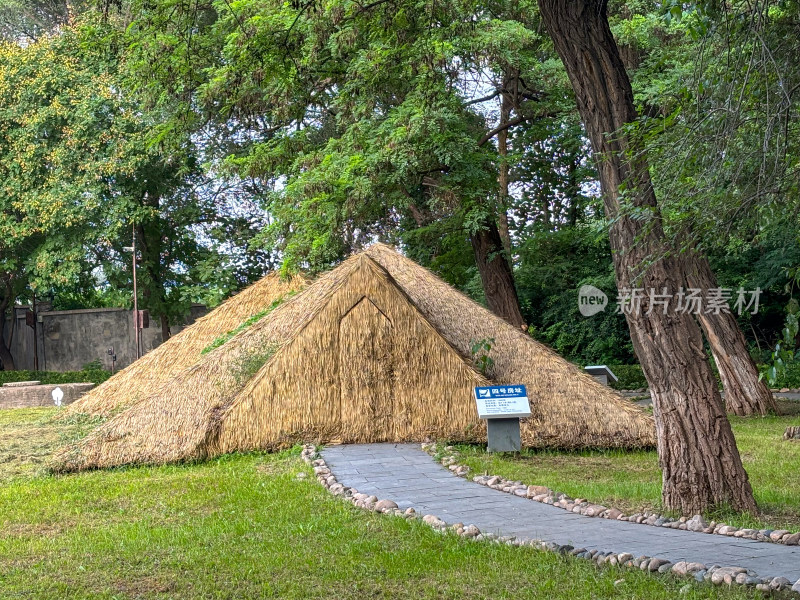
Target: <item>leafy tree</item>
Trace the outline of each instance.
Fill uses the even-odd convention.
[[[136,5],[130,30],[143,72],[171,91],[178,104],[169,127],[213,124],[214,131],[226,139],[227,167],[237,174],[259,180],[270,192],[266,208],[275,221],[263,236],[264,245],[281,249],[288,268],[324,268],[371,239],[400,240],[409,246],[426,235],[414,230],[442,226],[470,242],[489,306],[513,322],[521,323],[508,252],[501,240],[507,197],[501,175],[509,161],[499,159],[494,142],[499,134],[551,111],[539,74],[537,23],[525,21],[526,3],[405,3],[401,0],[384,1],[362,6],[337,0],[308,6],[244,0],[233,6],[223,2],[211,2],[192,7],[168,0]],[[489,107],[502,97],[500,124]]]
[[[592,223],[531,236],[520,245],[517,279],[524,310],[534,336],[551,346],[568,359],[584,364],[629,364],[635,360],[628,330],[624,316],[616,313],[616,291],[611,253],[605,229],[599,221]],[[588,318],[581,315],[578,309],[579,289],[586,284],[590,284],[605,292],[609,298],[609,303],[605,310]]]
[[[113,164],[113,151],[105,139],[115,101],[111,81],[106,75],[82,68],[79,62],[51,39],[44,38],[23,48],[12,43],[0,44],[0,181],[2,187],[0,221],[0,279],[4,283],[0,295],[0,324],[5,318],[6,310],[25,288],[41,289],[49,285],[67,284],[78,274],[83,258],[83,241],[94,237],[87,215],[100,207],[101,178]],[[3,342],[0,346],[4,368],[14,368],[13,360]]]
[[[101,288],[130,289],[131,257],[122,249],[130,244],[133,227],[139,240],[142,305],[160,317],[165,339],[170,319],[180,315],[198,295],[190,286],[203,281],[217,281],[216,294],[226,291],[224,260],[209,241],[201,238],[200,226],[219,227],[226,218],[217,204],[219,196],[203,189],[205,183],[194,144],[187,137],[170,139],[170,146],[152,144],[148,133],[158,120],[158,113],[143,111],[122,83],[119,71],[119,33],[92,18],[26,45],[4,43],[0,48],[0,184],[3,188],[0,227],[0,279],[4,284],[0,298],[0,318],[5,318],[5,309],[28,288],[42,295],[57,290]],[[6,347],[1,348],[5,368],[14,368]],[[236,284],[229,279],[228,289]]]
[[[68,25],[77,12],[85,8],[85,3],[80,0],[0,0],[0,39],[7,41],[23,43],[32,43],[64,26]]]
[[[684,279],[684,265],[671,252],[651,181],[647,159],[636,139],[625,134],[626,126],[638,119],[631,85],[608,23],[606,0],[565,1],[561,0],[539,0],[540,12],[575,89],[578,107],[597,160],[607,218],[611,220],[610,235],[616,278],[620,289],[638,287],[657,290],[677,290]],[[664,474],[662,496],[665,506],[691,513],[715,504],[728,503],[740,510],[755,510],[755,501],[730,428],[723,411],[721,398],[702,350],[702,333],[690,314],[674,312],[670,316],[658,310],[626,311],[633,343],[652,391],[658,435],[659,462]]]

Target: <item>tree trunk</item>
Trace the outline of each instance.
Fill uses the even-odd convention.
[[[498,133],[498,153],[500,157],[499,176],[498,180],[499,188],[499,205],[498,228],[507,259],[511,265],[512,257],[512,247],[509,228],[508,214],[509,182],[509,165],[507,161],[508,147],[508,130],[504,129]],[[511,112],[511,103],[507,91],[501,94],[501,100],[500,123],[505,123],[509,121]],[[508,77],[502,86],[508,89]]]
[[[602,186],[606,218],[611,220],[610,234],[617,284],[621,291],[636,287],[675,294],[683,282],[683,267],[667,245],[645,157],[620,130],[636,118],[631,86],[607,21],[606,0],[539,0],[540,13],[567,71],[596,160]],[[666,507],[689,515],[726,502],[738,510],[756,510],[753,494],[703,348],[701,331],[691,315],[653,305],[643,305],[640,310],[625,311],[633,343],[649,384],[653,400],[659,459],[663,480],[662,499]],[[627,198],[640,215],[635,220],[621,210],[620,189],[624,184]]]
[[[0,305],[0,363],[2,366],[3,370],[9,371],[16,370],[15,362],[9,348],[6,344],[4,332],[7,319],[7,311],[9,303],[6,299]]]
[[[147,274],[146,284],[143,288],[143,296],[147,307],[151,309],[151,313],[157,313],[160,319],[160,324],[162,335],[162,343],[167,341],[170,337],[170,332],[166,300],[162,278],[161,250],[159,237],[148,236],[145,226],[140,225],[137,232],[142,258],[142,264]]]
[[[166,314],[162,313],[160,316],[160,321],[162,336],[162,343],[167,341],[171,335],[168,318]]]
[[[718,314],[700,312],[698,316],[718,369],[725,394],[725,403],[727,411],[739,416],[746,416],[756,414],[764,415],[777,410],[774,398],[765,383],[759,379],[759,373],[748,352],[744,336],[733,314],[722,312]],[[684,265],[686,281],[689,288],[701,289],[704,300],[708,295],[709,290],[717,288],[718,284],[706,257],[695,252],[691,252],[684,259]]]
[[[494,220],[489,220],[484,228],[471,235],[471,241],[477,266],[479,271],[488,306],[490,310],[513,325],[521,328],[526,326],[520,310],[511,267],[506,258],[498,228]]]
[[[580,160],[581,159],[577,158],[570,162],[568,169],[568,184],[566,194],[569,204],[567,214],[569,227],[576,227],[578,221],[580,209],[579,200],[581,194],[580,185],[577,174]]]

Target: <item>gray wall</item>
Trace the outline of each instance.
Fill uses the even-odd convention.
[[[123,368],[135,360],[136,352],[132,311],[120,308],[93,309],[64,311],[44,311],[40,308],[36,330],[38,341],[39,369],[50,371],[70,371],[79,370],[87,363],[98,359],[107,370],[112,368],[111,358],[106,351],[113,346],[117,357],[116,370]],[[32,328],[26,325],[25,318],[26,307],[15,307],[14,316],[5,333],[6,340],[11,339],[11,352],[18,369],[34,370],[34,333]],[[143,349],[145,353],[156,347],[162,342],[159,321],[151,318],[151,327],[142,331]],[[186,323],[190,323],[206,312],[205,307],[197,305],[192,307],[192,314]],[[183,327],[173,325],[170,330],[173,335],[179,332]]]
[[[0,387],[0,409],[37,407],[46,406],[54,406],[52,391],[59,387],[63,391],[62,405],[70,404],[96,386],[92,383],[73,383],[71,384],[47,385],[39,385],[19,387],[11,387],[7,385]]]

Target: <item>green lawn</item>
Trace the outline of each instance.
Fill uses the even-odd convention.
[[[534,550],[467,541],[452,535],[440,535],[419,522],[365,512],[329,495],[312,477],[298,481],[297,472],[312,473],[295,453],[235,455],[201,464],[94,472],[62,477],[47,476],[39,467],[47,451],[60,438],[78,435],[82,426],[74,424],[59,432],[46,423],[53,409],[0,411],[0,597],[49,599],[218,598],[387,598],[476,599],[480,598],[653,599],[678,597],[687,580],[612,567],[599,569],[589,562]],[[726,590],[693,583],[684,590],[683,598],[756,598],[756,593],[738,589]],[[25,462],[29,451],[36,462]]]
[[[557,491],[623,510],[627,514],[650,510],[664,512],[660,504],[661,476],[655,451],[626,452],[614,451],[564,452],[544,451],[525,451],[517,456],[509,454],[487,454],[482,447],[458,446],[459,462],[469,465],[473,472],[496,475],[534,485],[545,485]],[[758,418],[730,418],[743,461],[750,478],[761,513],[757,515],[739,514],[724,510],[709,513],[708,517],[737,526],[783,528],[796,531],[800,528],[800,442],[782,440],[786,426],[799,424],[800,403],[783,403],[782,408],[789,416]]]

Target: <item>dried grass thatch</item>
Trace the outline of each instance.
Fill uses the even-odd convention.
[[[640,408],[609,387],[602,385],[581,369],[459,292],[431,273],[387,246],[378,244],[366,250],[367,255],[384,267],[428,320],[461,355],[470,356],[472,340],[495,339],[490,354],[494,363],[487,371],[488,378],[497,384],[523,383],[527,385],[532,415],[522,423],[522,444],[529,447],[577,448],[581,447],[620,448],[655,446],[655,427],[652,418]]]
[[[272,273],[228,299],[218,307],[121,371],[65,409],[59,418],[68,418],[80,414],[106,417],[127,407],[150,394],[174,376],[199,361],[202,352],[218,338],[234,330],[249,318],[269,309],[272,304],[306,286],[306,280],[301,277],[283,278],[277,273]]]
[[[281,447],[301,441],[334,442],[400,441],[436,437],[461,440],[485,439],[485,425],[477,416],[471,388],[489,382],[471,366],[471,341],[494,337],[490,381],[527,384],[533,416],[523,422],[523,444],[536,447],[637,447],[655,444],[653,420],[640,409],[571,364],[387,246],[375,245],[320,277],[314,284],[140,401],[58,455],[56,470],[73,470],[133,463],[162,463],[203,458],[233,451]]]

